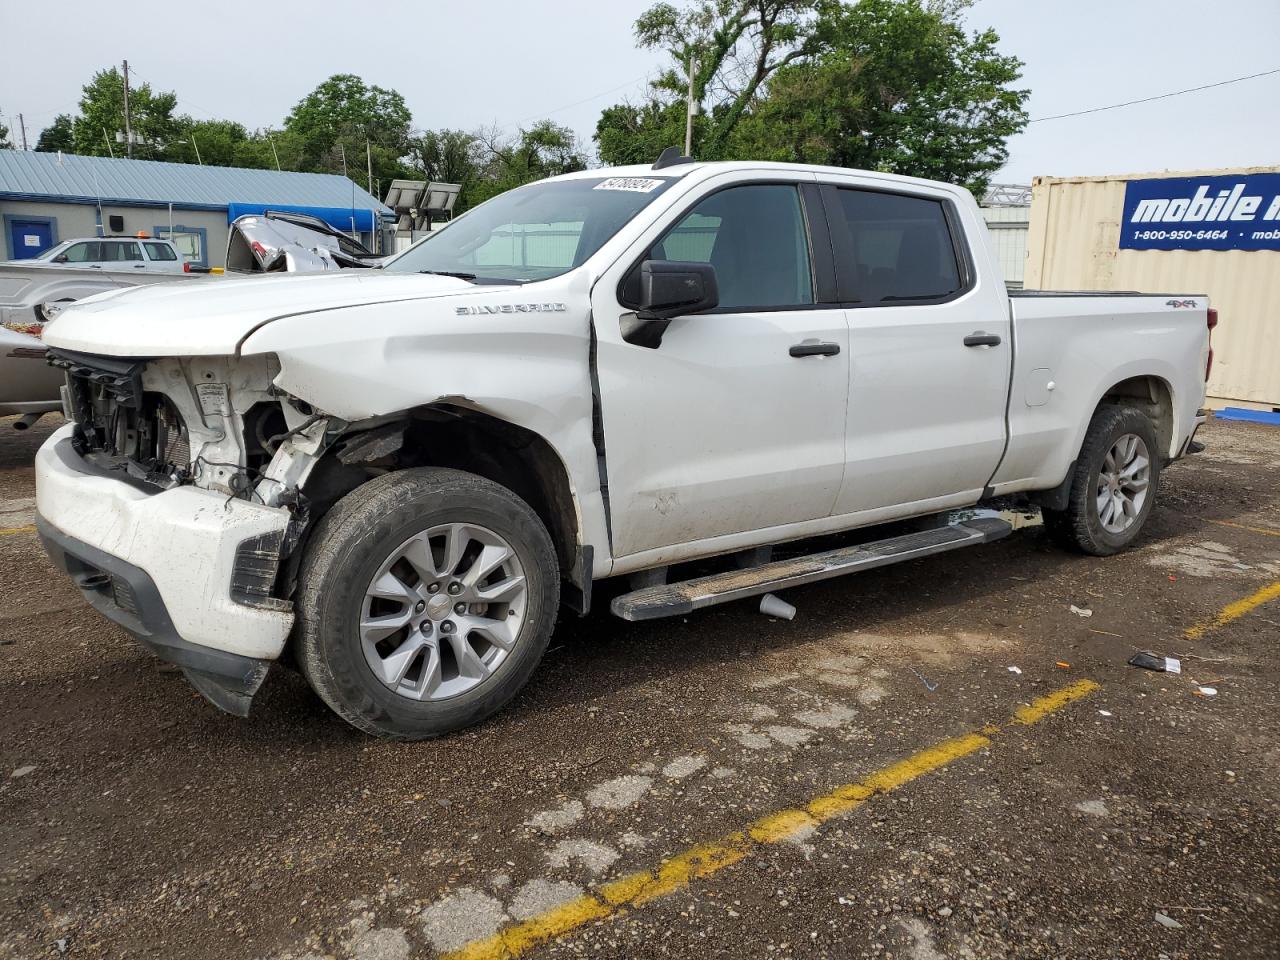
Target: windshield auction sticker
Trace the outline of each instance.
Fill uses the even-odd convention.
[[[652,191],[663,184],[663,179],[619,177],[612,177],[604,180],[595,186],[594,190],[609,190],[647,193]]]

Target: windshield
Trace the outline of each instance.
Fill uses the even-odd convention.
[[[582,264],[625,224],[674,181],[670,178],[603,177],[539,182],[506,192],[466,213],[388,263],[383,269],[394,272],[423,272],[459,275],[476,283],[514,283],[536,281],[558,276]]]

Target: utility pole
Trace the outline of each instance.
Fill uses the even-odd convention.
[[[23,151],[28,151],[28,146],[25,128],[25,124],[23,114],[19,112],[18,117],[20,126],[22,146]]]
[[[123,103],[125,128],[126,156],[132,158],[133,137],[132,132],[129,99],[129,71],[127,59],[123,61]]]
[[[373,180],[372,171],[371,146],[368,137],[366,137],[367,165],[368,187],[368,192],[373,196]],[[25,150],[25,141],[24,148]]]
[[[281,170],[280,163],[274,140],[271,134],[268,132],[268,139],[271,145],[276,166],[278,172]]]
[[[694,74],[696,62],[691,54],[688,61],[688,86],[686,123],[684,155],[692,158],[693,121],[695,112],[694,89]]]
[[[198,165],[202,165],[202,160],[198,149],[198,145],[195,138],[193,133],[191,137],[191,142],[193,146],[197,159]]]

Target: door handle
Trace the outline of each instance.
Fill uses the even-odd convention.
[[[793,345],[789,349],[789,356],[799,358],[813,356],[834,356],[840,352],[840,347],[837,343],[814,341],[807,341]]]
[[[1001,344],[1001,336],[993,334],[988,334],[982,331],[978,331],[970,335],[965,336],[963,342],[966,347],[989,346],[995,346]]]

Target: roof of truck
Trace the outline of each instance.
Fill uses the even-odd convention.
[[[651,164],[637,164],[589,169],[563,175],[554,179],[567,179],[613,177],[648,178],[681,178],[696,174],[704,177],[726,172],[783,172],[828,175],[856,175],[903,186],[925,186],[935,189],[944,189],[967,194],[965,188],[932,180],[883,172],[841,167],[767,161],[684,161],[656,168]]]

